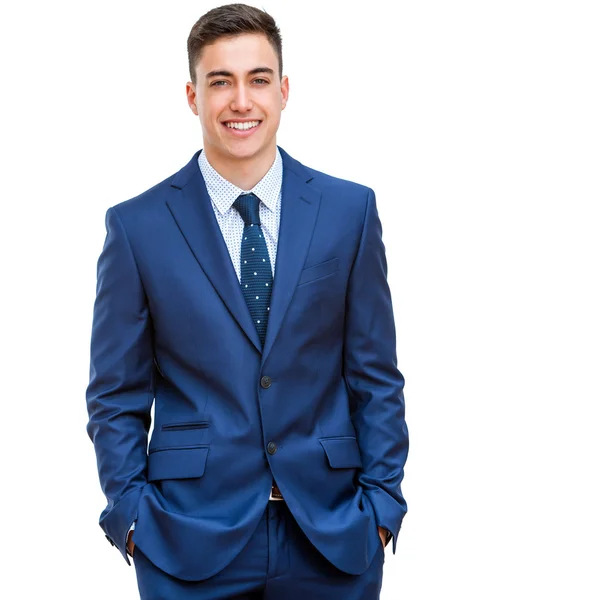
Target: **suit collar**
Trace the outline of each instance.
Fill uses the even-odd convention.
[[[171,182],[171,186],[178,189],[183,189],[194,176],[201,175],[198,165],[198,159],[202,150],[197,150],[188,163],[179,171],[174,176]],[[293,158],[281,147],[277,146],[282,159],[284,174],[286,170],[290,170],[303,182],[307,183],[314,177],[309,169],[300,162]]]

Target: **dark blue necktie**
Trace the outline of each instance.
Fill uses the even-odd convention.
[[[264,344],[267,328],[273,279],[270,260],[263,232],[260,224],[259,209],[260,199],[252,193],[240,195],[236,200],[233,205],[243,219],[245,224],[241,244],[241,288],[262,344]]]

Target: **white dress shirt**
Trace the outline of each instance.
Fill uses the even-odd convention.
[[[225,179],[209,164],[205,152],[201,152],[198,158],[198,164],[206,184],[207,190],[212,202],[213,209],[239,280],[241,281],[240,253],[244,222],[241,216],[233,206],[234,201],[242,194],[252,192],[260,199],[259,214],[262,230],[264,234],[274,277],[281,208],[281,195],[283,172],[282,158],[278,149],[276,149],[276,157],[270,169],[258,183],[250,190],[243,190]]]

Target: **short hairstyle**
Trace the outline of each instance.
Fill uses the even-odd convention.
[[[193,26],[188,37],[187,44],[190,77],[192,82],[196,84],[196,65],[201,56],[203,48],[224,37],[233,37],[244,34],[257,33],[265,35],[267,39],[275,51],[278,58],[280,80],[283,74],[282,57],[282,43],[280,31],[272,16],[263,10],[243,4],[236,3],[222,6],[213,9],[204,14]]]

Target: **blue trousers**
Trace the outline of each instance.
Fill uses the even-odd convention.
[[[349,575],[337,569],[311,544],[297,524],[284,501],[270,501],[258,526],[247,545],[222,571],[207,579],[195,582],[177,579],[160,570],[136,547],[133,556],[141,600],[379,600],[382,581],[384,549],[380,546],[368,570],[360,575]]]

